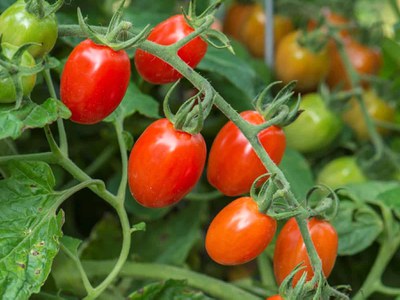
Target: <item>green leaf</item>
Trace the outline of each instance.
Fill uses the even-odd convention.
[[[69,253],[75,257],[78,257],[78,249],[80,245],[82,242],[81,240],[71,237],[67,236],[64,236],[61,238],[61,242],[66,251],[70,252]]]
[[[113,122],[119,119],[123,119],[137,112],[147,117],[152,118],[159,118],[159,103],[153,98],[148,95],[144,94],[138,89],[136,85],[130,82],[126,93],[121,103],[115,111],[111,115],[107,117],[104,121],[109,122]]]
[[[367,205],[361,202],[357,203],[352,201],[342,200],[340,203],[338,214],[332,222],[338,233],[339,239],[339,244],[338,255],[353,255],[362,251],[371,245],[377,238],[383,229],[383,223],[378,214],[371,208]]]
[[[310,188],[315,184],[314,181],[312,172],[309,165],[304,157],[298,152],[294,150],[287,148],[285,152],[284,156],[279,166],[291,185],[292,191],[298,200],[305,199],[305,197]]]
[[[159,282],[150,284],[136,291],[129,296],[129,299],[134,300],[211,300],[213,299],[203,294],[202,292],[196,291],[188,287],[186,281],[182,280],[171,280],[173,279],[163,282]]]
[[[147,223],[146,232],[139,232],[135,233],[135,246],[133,250],[137,260],[144,261],[162,263],[176,265],[183,265],[189,252],[193,246],[201,238],[201,219],[205,211],[205,204],[198,202],[191,202],[186,207],[174,214],[169,214],[167,218]]]
[[[379,201],[378,195],[394,188],[399,187],[399,183],[397,182],[370,181],[366,182],[357,184],[346,185],[346,190],[342,193],[348,194],[352,197],[365,202],[369,201],[374,202]]]
[[[0,243],[0,299],[28,299],[31,294],[39,292],[50,271],[53,259],[59,250],[59,240],[62,235],[61,228],[64,221],[63,211],[55,212],[63,199],[64,194],[53,190],[55,183],[54,177],[49,166],[42,162],[22,162],[14,161],[7,165],[10,177],[0,181],[0,230],[1,234]]]
[[[388,207],[394,211],[396,215],[400,218],[400,186],[397,187],[393,189],[389,190],[388,190],[382,193],[377,196],[377,200],[383,203]]]
[[[48,124],[55,122],[59,118],[68,119],[71,114],[67,107],[62,102],[52,98],[48,98],[43,104],[39,105],[33,102],[29,101],[24,102],[18,110],[13,109],[10,105],[0,105],[0,140],[9,137],[14,139],[18,138],[24,130],[31,128],[41,128]]]

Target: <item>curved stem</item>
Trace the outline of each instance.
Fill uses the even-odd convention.
[[[379,282],[376,286],[376,292],[382,293],[383,294],[393,296],[399,296],[400,294],[400,288],[386,286]]]
[[[164,280],[170,279],[181,280],[187,280],[188,285],[206,292],[217,299],[236,300],[260,300],[260,298],[249,293],[233,285],[217,279],[189,270],[171,266],[151,263],[140,263],[126,262],[124,266],[121,270],[121,276],[126,276],[143,279]],[[83,264],[89,276],[100,276],[108,273],[109,268],[115,263],[112,261],[84,261]]]
[[[123,136],[123,120],[117,120],[114,124],[117,135],[118,141],[119,146],[121,155],[122,171],[121,179],[120,184],[118,189],[117,198],[123,203],[125,199],[125,196],[127,183],[128,161],[126,145]]]
[[[51,152],[44,152],[42,153],[25,154],[17,155],[1,156],[0,159],[0,164],[3,164],[13,160],[26,161],[42,161],[53,164],[57,163],[57,159],[55,155]]]

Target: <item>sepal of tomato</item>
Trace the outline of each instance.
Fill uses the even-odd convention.
[[[304,272],[307,272],[306,281],[311,280],[314,274],[301,233],[298,226],[295,218],[291,218],[283,227],[277,238],[274,254],[273,262],[276,281],[280,285],[287,276],[301,263],[304,268],[297,272],[293,279],[293,286],[297,283]],[[322,268],[325,278],[329,276],[334,266],[337,254],[338,244],[338,236],[336,230],[329,222],[315,218],[313,218],[307,221],[308,230],[317,253],[322,263]]]
[[[128,175],[128,180],[131,193],[138,203],[146,207],[155,208],[165,207],[178,202],[187,194],[191,191],[198,181],[203,171],[206,158],[206,145],[201,133],[193,135],[185,132],[176,130],[171,122],[166,119],[160,119],[149,125],[139,138],[134,145],[129,158]]]
[[[61,78],[60,94],[62,102],[69,108],[72,113],[71,120],[77,123],[84,124],[92,124],[100,122],[115,110],[123,99],[129,83],[130,77],[130,61],[127,53],[123,50],[116,51],[105,45],[99,45],[88,39],[78,44],[71,53],[66,62]]]
[[[207,173],[207,177],[210,184],[228,196],[237,196],[249,192],[254,180],[261,175],[267,173],[266,169],[246,138],[235,124],[230,120],[218,133],[212,145],[209,156]],[[286,145],[285,135],[282,129],[276,126],[272,126],[261,131],[258,135],[261,144],[275,164],[279,164],[283,156]],[[251,124],[261,124],[266,121],[257,111],[245,111],[240,114],[242,118]],[[259,184],[263,183],[260,180]]]
[[[276,220],[258,210],[258,206],[254,199],[249,197],[243,197],[235,200],[222,209],[213,220],[208,229],[206,236],[205,245],[207,252],[212,259],[216,262],[223,265],[236,265],[245,263],[255,258],[264,251],[273,238],[276,230],[277,225]]]
[[[135,54],[134,61],[138,72],[142,78],[151,83],[156,84],[163,84],[170,83],[182,78],[182,75],[170,65],[159,58],[143,50],[138,49]],[[164,45],[171,45],[182,39],[194,31],[187,23],[183,15],[175,15],[155,26],[148,37],[148,40],[157,44]],[[192,68],[195,68],[205,55],[208,46],[206,42],[199,37],[196,37],[178,50],[177,54],[182,60]]]

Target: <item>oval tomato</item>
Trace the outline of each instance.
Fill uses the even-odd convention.
[[[311,280],[314,274],[309,259],[306,248],[295,218],[291,218],[284,226],[278,236],[275,249],[273,261],[275,277],[278,285],[292,272],[297,265],[301,263],[305,268],[297,272],[293,281],[293,285],[296,284],[304,272],[307,272],[307,281]],[[321,260],[323,272],[326,278],[329,276],[334,266],[337,254],[338,244],[338,236],[336,230],[329,222],[313,218],[307,221],[308,229],[315,248]]]
[[[257,203],[251,197],[243,197],[235,200],[222,209],[213,220],[210,225],[206,234],[205,245],[207,252],[212,259],[218,263],[224,265],[235,265],[245,263],[257,257],[268,245],[272,239],[275,233],[277,225],[276,220],[259,211]]]
[[[284,129],[286,136],[288,146],[303,153],[308,153],[322,150],[327,147],[333,142],[340,132],[342,128],[342,124],[341,119],[327,108],[320,95],[316,93],[308,94],[303,97],[300,104],[300,109],[304,110],[298,118]]]
[[[231,196],[235,196],[249,192],[252,184],[257,177],[267,172],[265,168],[248,141],[235,124],[230,120],[220,131],[217,135],[212,145],[209,156],[207,175],[209,183],[226,195]],[[275,164],[279,164],[283,156],[285,150],[286,144],[284,132],[280,127],[272,126],[259,133],[258,137],[262,145]],[[252,124],[262,124],[265,120],[257,111],[245,111],[240,114],[246,121]]]
[[[327,47],[322,49],[319,53],[315,53],[299,44],[297,39],[301,36],[299,31],[295,31],[285,36],[281,41],[277,48],[275,65],[277,78],[285,84],[289,83],[290,81],[297,80],[296,90],[303,92],[312,91],[316,89],[319,83],[324,80],[329,70],[330,61]]]
[[[372,89],[367,89],[363,94],[363,98],[367,107],[367,111],[371,118],[375,121],[382,121],[391,123],[394,122],[396,113],[395,108],[391,106],[388,102],[386,102],[377,95]],[[356,99],[351,99],[350,104],[348,108],[344,113],[343,118],[347,125],[353,129],[360,140],[367,140],[369,137],[368,129],[363,116],[360,105]],[[380,133],[384,135],[388,133],[388,130],[384,128],[378,126],[377,128]]]
[[[127,89],[130,78],[130,61],[126,52],[122,50],[116,51],[107,46],[99,45],[88,39],[76,46],[68,58],[65,65],[61,78],[60,92],[62,101],[72,112],[71,120],[77,123],[86,124],[93,124],[101,121],[115,110],[122,100]]]
[[[166,119],[160,119],[151,124],[143,133],[135,143],[129,158],[128,178],[130,190],[134,198],[142,205],[146,207],[158,208],[174,204],[183,198],[195,186],[203,171],[206,157],[206,144],[201,134],[192,135],[182,131],[176,130],[171,122]]]
[[[31,46],[28,51],[32,54],[33,57],[41,57],[50,52],[54,46],[58,36],[58,28],[56,16],[53,14],[41,19],[30,13],[26,9],[26,4],[24,0],[19,0],[6,9],[0,16],[0,35],[2,35],[2,42],[6,42],[18,46],[31,42],[41,44]],[[48,6],[48,2],[44,2],[44,5]]]
[[[12,103],[16,101],[16,92],[14,84],[12,78],[4,78],[0,80],[0,103]],[[21,79],[23,94],[25,96],[29,95],[33,89],[35,85],[36,79],[36,75],[23,76]],[[1,46],[2,54],[9,59],[14,55],[18,48],[17,46],[11,45],[7,43],[2,43]],[[35,61],[33,57],[26,51],[22,56],[21,62],[21,66],[30,67],[35,66]],[[0,73],[4,68],[0,66]]]
[[[173,82],[183,77],[180,73],[167,63],[153,55],[138,48],[135,55],[134,60],[137,70],[141,76],[147,81],[154,84],[163,84]],[[180,40],[194,31],[187,23],[183,15],[176,15],[171,17],[154,27],[149,36],[148,35],[148,40],[161,45],[170,45]],[[195,68],[205,55],[208,46],[206,42],[199,37],[196,37],[178,50],[177,54],[182,60],[192,68]]]
[[[354,183],[361,183],[367,180],[362,171],[358,165],[355,158],[351,156],[343,156],[335,159],[331,161],[322,168],[317,177],[317,182],[328,186],[334,189],[341,187],[347,184]]]

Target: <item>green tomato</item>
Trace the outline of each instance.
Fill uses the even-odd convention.
[[[18,46],[31,42],[40,44],[40,46],[31,46],[28,51],[36,58],[41,57],[50,52],[54,46],[58,35],[58,28],[55,14],[52,14],[44,18],[40,19],[36,16],[30,13],[25,9],[26,5],[24,0],[19,0],[6,9],[0,16],[0,35],[2,35],[2,42],[6,42]],[[44,5],[49,5],[46,1]]]
[[[304,110],[298,118],[291,124],[284,129],[286,136],[288,146],[303,153],[309,153],[318,151],[328,147],[333,142],[340,132],[342,128],[342,123],[339,117],[329,110],[323,101],[320,95],[316,93],[312,93],[304,96],[301,101],[300,109]]]
[[[16,101],[16,90],[12,78],[5,78],[0,80],[0,103],[12,103]],[[36,80],[36,75],[22,76],[22,83],[23,95],[29,95],[34,87]],[[5,43],[2,43],[1,46],[3,55],[8,58],[11,59],[15,52],[16,52],[19,47]],[[22,66],[29,67],[35,65],[35,60],[29,52],[25,51],[22,56],[21,63]],[[3,67],[0,66],[0,72],[2,71]]]
[[[333,189],[335,189],[347,184],[354,183],[361,183],[367,180],[357,163],[355,158],[351,156],[344,156],[335,159],[326,164],[320,172],[317,177],[317,182],[321,184],[325,184]]]

